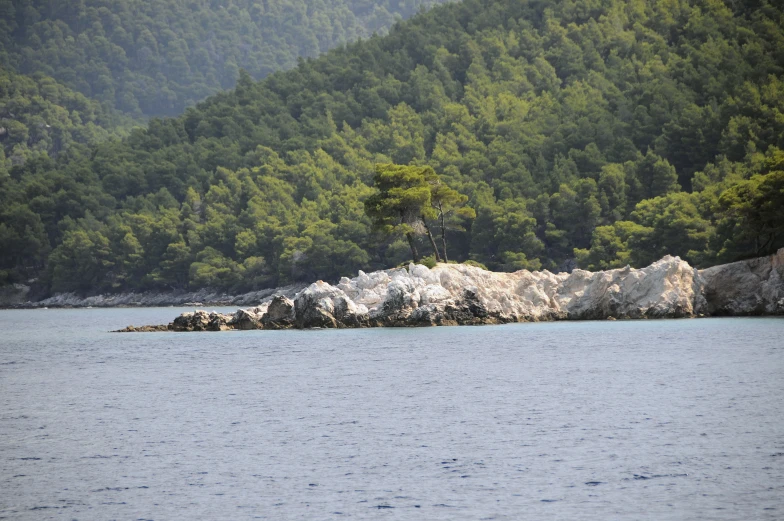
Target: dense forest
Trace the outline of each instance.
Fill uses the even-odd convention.
[[[77,143],[55,157],[42,153],[0,168],[0,275],[5,283],[34,280],[47,291],[98,291],[211,287],[233,290],[270,286],[296,280],[333,279],[356,271],[394,266],[412,255],[404,237],[380,233],[365,212],[377,164],[428,166],[450,187],[466,197],[475,214],[446,222],[450,259],[478,261],[498,270],[642,266],[670,252],[700,267],[769,252],[784,244],[784,10],[779,2],[700,0],[469,0],[439,7],[394,26],[389,33],[343,47],[257,82],[242,70],[235,89],[209,98],[176,118],[151,120],[148,127],[95,145]],[[419,235],[419,250],[428,253],[428,242]]]
[[[274,71],[294,67],[299,57],[312,57],[344,43],[386,32],[396,19],[409,17],[419,10],[448,0],[38,0],[0,0],[0,66],[24,74],[43,73],[70,88],[115,109],[136,116],[177,116],[186,108],[214,93],[234,87],[240,67],[259,80]]]
[[[74,143],[89,145],[97,144],[110,138],[128,134],[133,122],[130,118],[105,108],[101,104],[67,88],[50,77],[39,74],[24,76],[0,69],[0,164],[7,158],[11,166],[23,164],[28,158],[41,153],[54,157]]]

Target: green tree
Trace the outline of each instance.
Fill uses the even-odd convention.
[[[421,258],[415,243],[415,234],[422,233],[424,228],[423,217],[432,218],[435,212],[430,205],[431,195],[429,179],[435,177],[435,172],[429,167],[406,166],[390,164],[378,164],[375,169],[374,184],[377,191],[365,201],[365,211],[377,229],[389,235],[404,234],[410,246],[413,262],[419,262]]]
[[[192,288],[203,288],[205,287],[225,290],[234,287],[241,279],[243,270],[241,266],[231,259],[226,257],[217,250],[211,247],[205,247],[196,257],[196,261],[191,263],[189,277]]]
[[[84,229],[75,229],[65,232],[62,244],[53,250],[49,258],[50,277],[52,290],[59,292],[78,292],[85,293],[103,286],[107,274],[114,264],[108,238],[99,231]]]
[[[619,268],[629,265],[643,267],[649,260],[648,256],[639,257],[644,250],[654,229],[629,221],[617,221],[612,225],[596,227],[593,234],[590,249],[575,248],[574,252],[577,263],[581,268],[589,270],[603,270]]]
[[[721,194],[719,201],[724,218],[735,222],[734,228],[740,241],[728,241],[723,248],[735,248],[734,256],[761,255],[772,253],[784,244],[784,171],[778,170],[762,175],[756,175],[747,180],[733,186]]]
[[[466,205],[469,197],[451,188],[444,182],[439,177],[430,181],[431,201],[431,205],[435,209],[440,226],[443,258],[443,262],[448,262],[447,245],[446,237],[448,223],[451,230],[466,231],[460,221],[476,218],[476,213],[474,209]],[[438,251],[434,244],[434,250]]]

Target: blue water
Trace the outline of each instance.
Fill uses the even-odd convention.
[[[0,311],[0,519],[178,519],[349,519],[592,519],[723,520],[784,518],[784,320],[774,318],[552,323],[452,328],[265,332],[111,334],[106,331],[136,324],[168,322],[180,309]]]

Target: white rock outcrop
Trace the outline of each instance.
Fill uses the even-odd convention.
[[[170,330],[187,331],[242,329],[327,328],[477,324],[553,320],[675,318],[709,315],[763,315],[784,314],[784,252],[783,248],[776,255],[729,264],[699,271],[677,257],[667,256],[643,269],[626,268],[595,272],[576,269],[571,273],[532,272],[525,270],[509,273],[492,272],[476,267],[457,264],[440,264],[431,269],[420,265],[368,273],[360,272],[356,278],[344,278],[335,286],[319,281],[298,292],[292,300],[280,294],[260,308],[239,311],[233,316],[199,312],[183,314],[168,326]]]
[[[467,323],[486,323],[572,319],[671,317],[691,316],[699,313],[704,303],[699,292],[699,276],[696,270],[677,257],[666,257],[646,268],[636,270],[628,268],[593,273],[581,270],[558,274],[547,271],[531,272],[524,270],[512,273],[498,273],[467,265],[441,264],[431,269],[421,265],[411,265],[407,271],[402,269],[377,272],[371,276],[361,273],[354,279],[343,278],[337,287],[354,302],[368,308],[368,321],[382,325],[413,325]]]
[[[324,327],[328,328],[345,327],[360,327],[364,325],[361,321],[367,314],[368,309],[364,305],[356,303],[340,289],[322,281],[312,284],[297,295],[294,300],[295,324],[299,328]]]

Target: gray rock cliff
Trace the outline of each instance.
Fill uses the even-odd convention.
[[[757,258],[709,268],[700,272],[703,282],[702,292],[706,300],[705,313],[712,315],[742,316],[757,315],[784,315],[784,247],[773,256]]]

